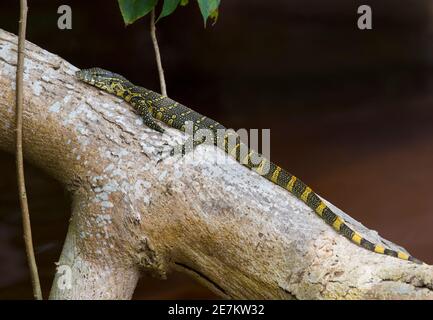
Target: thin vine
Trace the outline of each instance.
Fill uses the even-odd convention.
[[[155,17],[155,10],[154,8],[151,12],[150,27],[150,32],[153,45],[154,49],[156,62],[158,70],[161,92],[162,95],[167,96],[166,84],[165,80],[164,71],[162,65],[160,52],[159,48],[156,34]]]
[[[19,200],[22,214],[23,234],[26,249],[27,261],[29,266],[33,291],[34,298],[38,300],[42,300],[42,294],[36,261],[34,252],[29,211],[25,184],[22,141],[23,93],[23,76],[25,49],[26,27],[28,6],[26,0],[20,0],[20,14],[19,27],[18,50],[16,81],[16,160]]]

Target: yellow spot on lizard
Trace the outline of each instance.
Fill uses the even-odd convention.
[[[260,163],[256,171],[258,174],[263,175],[263,171],[266,163],[266,159],[263,159]]]
[[[405,260],[408,260],[409,258],[410,257],[406,254],[402,252],[398,252],[397,255],[398,253],[398,258]]]
[[[344,222],[344,220],[339,217],[336,217],[338,218],[334,221],[333,226],[335,230],[339,231],[341,227],[341,226]]]
[[[271,181],[275,183],[277,182],[277,180],[282,168],[278,166],[277,167],[274,172],[271,178]]]
[[[291,193],[293,189],[293,187],[297,179],[294,175],[293,175],[288,183],[286,187]]]
[[[308,196],[312,191],[312,189],[307,186],[305,190],[301,196],[301,198],[305,203],[307,200]]]
[[[240,144],[236,144],[234,148],[230,151],[230,155],[235,156],[236,156],[236,152],[237,150],[240,146]]]
[[[254,152],[252,149],[244,159],[243,158],[242,164],[248,164],[251,157]]]
[[[352,240],[359,245],[360,245],[362,238],[358,233],[354,233],[352,237]]]
[[[377,245],[376,245],[374,249],[375,252],[377,253],[384,254],[385,248],[383,246]]]
[[[318,207],[316,209],[316,213],[318,213],[321,217],[323,213],[323,210],[327,207],[325,203],[322,201]]]

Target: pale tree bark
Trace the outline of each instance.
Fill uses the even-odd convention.
[[[73,196],[73,210],[69,229],[58,265],[60,270],[53,281],[51,299],[129,299],[132,295],[140,272],[147,272],[164,279],[171,270],[185,271],[224,298],[307,299],[384,299],[388,298],[433,299],[433,267],[426,265],[418,265],[367,251],[354,245],[336,233],[301,202],[288,193],[230,159],[221,164],[209,161],[209,155],[222,155],[222,151],[210,146],[199,146],[193,155],[187,155],[184,162],[171,158],[157,164],[157,152],[185,140],[184,135],[173,129],[162,135],[147,128],[125,102],[77,81],[74,76],[76,68],[62,59],[27,42],[27,56],[24,73],[25,104],[24,123],[24,146],[25,158],[59,180]],[[14,95],[16,48],[17,40],[14,35],[0,30],[0,145],[2,150],[13,152]],[[368,238],[394,248],[394,244],[384,240],[349,217],[345,216],[352,225]]]

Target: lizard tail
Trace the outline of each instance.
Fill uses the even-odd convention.
[[[335,230],[354,243],[370,251],[395,257],[400,259],[414,262],[422,265],[423,262],[402,251],[397,251],[386,248],[381,245],[373,243],[366,239],[361,235],[352,229],[345,223],[344,219],[333,212],[317,195],[314,191],[304,183],[293,175],[288,173],[284,170],[280,169],[280,175],[283,171],[283,176],[286,176],[286,179],[280,179],[281,182],[289,181],[282,185],[278,182],[277,184],[285,188],[306,204],[329,225]],[[271,181],[276,180],[278,181],[277,173],[279,167],[277,166],[271,177]],[[272,176],[275,178],[272,180]]]
[[[345,223],[344,219],[333,212],[317,195],[314,191],[299,179],[280,167],[265,159],[262,160],[259,165],[252,165],[250,158],[252,152],[250,151],[248,158],[242,164],[264,176],[268,180],[287,190],[294,195],[308,206],[328,224],[334,229],[352,242],[370,251],[395,257],[403,260],[407,260],[419,264],[423,264],[423,262],[404,252],[392,250],[371,242],[352,229]],[[263,169],[266,166],[268,166],[265,174]]]

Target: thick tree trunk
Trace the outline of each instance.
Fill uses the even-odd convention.
[[[188,273],[222,296],[228,298],[304,299],[433,298],[433,268],[369,252],[352,244],[329,227],[301,202],[288,193],[230,159],[223,164],[214,164],[206,155],[223,153],[212,146],[199,146],[193,157],[188,154],[182,162],[173,158],[157,163],[157,151],[184,140],[184,135],[171,128],[164,136],[147,128],[127,104],[116,98],[77,81],[74,76],[76,68],[60,58],[28,42],[25,68],[24,157],[43,169],[63,183],[73,196],[73,209],[71,221],[51,293],[53,299],[93,298],[100,299],[130,299],[141,271],[164,278],[170,270],[177,269]],[[0,29],[0,147],[12,153],[14,136],[14,88],[17,38]],[[345,216],[352,225],[368,238],[394,248],[394,244],[380,238],[376,232],[367,229],[349,217]]]

